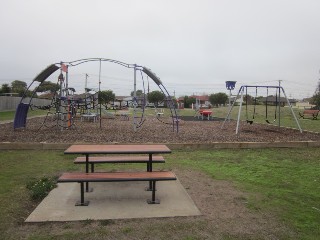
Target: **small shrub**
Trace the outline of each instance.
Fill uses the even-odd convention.
[[[49,192],[57,186],[56,180],[55,178],[43,177],[39,179],[33,179],[28,182],[26,188],[31,191],[30,192],[31,198],[34,200],[41,200],[47,196]]]
[[[83,226],[86,226],[91,224],[95,221],[92,219],[87,219],[82,221]]]
[[[110,225],[115,223],[115,221],[111,219],[107,219],[105,220],[100,220],[100,224],[101,226],[105,226]]]
[[[134,230],[130,227],[124,227],[122,230],[123,233],[127,234],[133,231]]]

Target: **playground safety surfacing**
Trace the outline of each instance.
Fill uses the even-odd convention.
[[[188,194],[179,181],[157,182],[156,198],[160,200],[160,204],[148,204],[146,200],[151,198],[151,192],[145,191],[145,187],[149,184],[146,182],[118,182],[104,183],[98,182],[94,183],[90,183],[90,187],[92,187],[94,191],[85,194],[85,200],[91,201],[88,206],[75,206],[75,203],[80,200],[80,188],[78,183],[60,183],[57,188],[53,189],[49,194],[37,207],[29,216],[25,222],[69,221],[92,220],[123,219],[136,218],[170,217],[181,216],[196,216],[201,214]]]

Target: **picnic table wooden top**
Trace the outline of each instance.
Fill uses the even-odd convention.
[[[121,145],[115,144],[117,145],[73,145],[64,151],[65,154],[148,154],[167,153],[171,153],[171,150],[165,145],[158,145],[154,144],[146,145]]]

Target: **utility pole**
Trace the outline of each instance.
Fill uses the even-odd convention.
[[[100,130],[102,126],[102,110],[101,99],[99,102],[99,98],[101,95],[101,60],[100,58],[99,65],[99,91],[98,96],[99,112],[99,118]]]
[[[85,109],[87,109],[86,112],[86,114],[89,114],[89,111],[87,107],[88,107],[87,104],[88,93],[87,86],[87,81],[89,76],[86,72],[85,77],[85,102],[86,106]]]
[[[85,77],[85,91],[87,91],[87,81],[89,76],[86,72]]]

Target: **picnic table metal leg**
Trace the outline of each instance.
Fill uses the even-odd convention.
[[[84,201],[84,182],[80,182],[80,202],[76,202],[75,206],[87,206],[89,205],[89,201]]]
[[[148,172],[152,172],[152,154],[149,154],[149,160],[147,164],[147,170]],[[145,190],[148,191],[153,191],[153,186],[152,181],[149,181],[149,185],[148,188],[147,186]]]
[[[86,173],[89,173],[89,154],[86,154]],[[91,188],[89,188],[89,182],[86,182],[86,192],[91,192],[94,190]]]
[[[159,200],[155,198],[156,185],[156,181],[151,181],[152,183],[152,199],[148,199],[147,202],[149,204],[160,204],[160,201]]]
[[[150,162],[148,160],[147,165],[147,172],[150,172]]]

